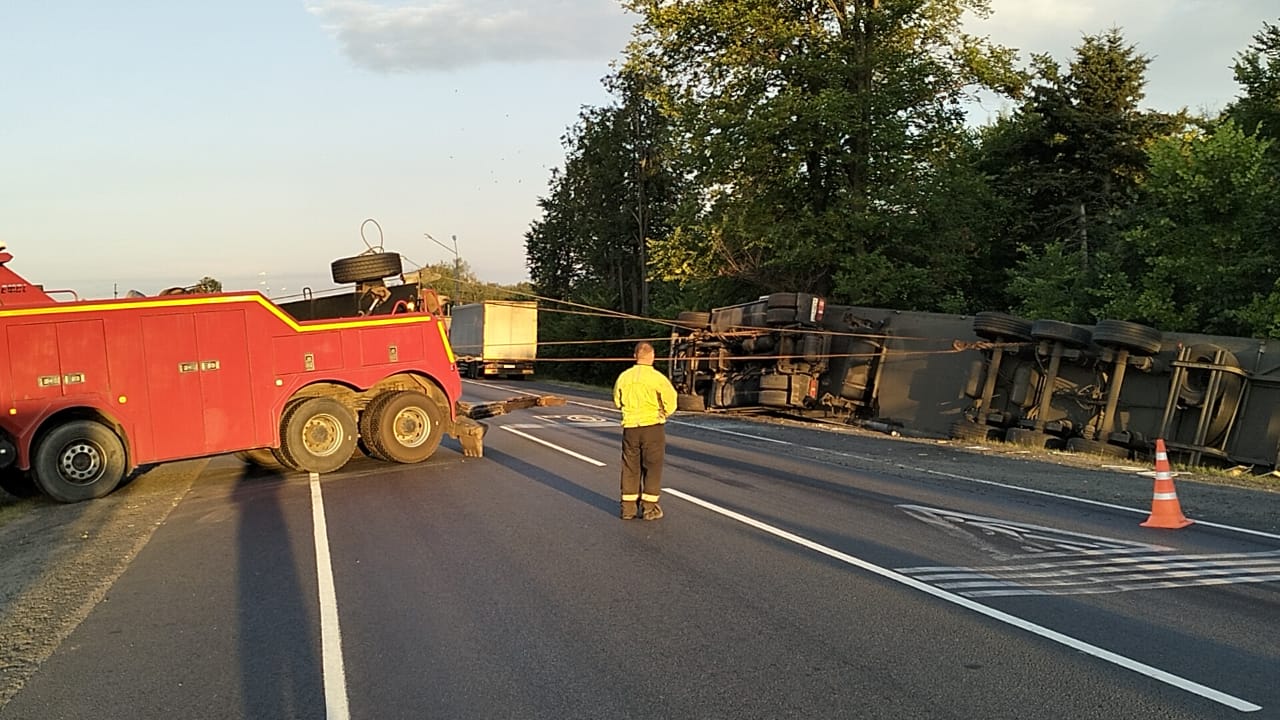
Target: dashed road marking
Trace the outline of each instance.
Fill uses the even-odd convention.
[[[503,430],[550,448],[598,467],[604,467],[606,463],[568,449],[537,437],[516,429],[509,425],[500,426]]]
[[[898,572],[825,546],[803,537],[669,487],[665,492],[728,518],[892,581],[1075,650],[1242,712],[1253,712],[1263,709],[1259,705],[1086,642],[1016,616],[990,607]]]

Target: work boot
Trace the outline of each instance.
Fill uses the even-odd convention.
[[[656,504],[644,509],[642,519],[648,521],[653,520],[657,520],[663,517],[663,510]]]
[[[633,501],[622,501],[621,506],[620,518],[623,520],[631,520],[637,518],[637,504]]]

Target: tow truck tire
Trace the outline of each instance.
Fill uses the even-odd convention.
[[[278,470],[287,469],[275,455],[270,448],[257,449],[237,452],[235,456],[243,462],[249,464],[268,470]]]
[[[400,254],[393,252],[376,252],[334,260],[331,264],[332,277],[335,283],[344,284],[366,282],[400,275],[403,269]]]
[[[276,456],[286,466],[302,472],[326,473],[336,471],[346,464],[354,454],[357,437],[357,422],[351,410],[333,398],[314,397],[292,403],[286,407],[281,423],[281,446]]]
[[[55,427],[41,440],[32,459],[35,483],[48,497],[63,503],[79,502],[105,496],[115,489],[124,478],[126,471],[125,447],[114,431],[101,423],[89,420],[77,420]]]
[[[360,424],[362,439],[376,457],[392,462],[410,464],[425,461],[438,449],[444,432],[443,414],[437,403],[423,393],[412,391],[395,391],[377,396],[362,413]]]
[[[14,467],[0,469],[0,489],[17,498],[28,498],[38,495],[40,491],[35,485],[28,474]]]

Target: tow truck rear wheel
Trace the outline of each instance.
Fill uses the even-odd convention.
[[[247,464],[251,464],[264,469],[271,470],[277,470],[286,469],[270,448],[257,449],[237,452],[235,456],[243,462]]]
[[[89,420],[77,420],[56,427],[41,440],[32,459],[35,483],[47,495],[58,502],[71,503],[102,497],[114,490],[124,478],[126,471],[125,448],[115,432],[101,423]]]
[[[360,421],[361,438],[375,456],[390,462],[409,464],[425,461],[437,450],[444,432],[443,414],[437,403],[423,393],[412,391],[395,391],[376,396],[362,414]]]
[[[355,451],[357,435],[356,420],[351,410],[333,398],[315,397],[292,403],[286,407],[281,423],[281,444],[277,456],[287,467],[304,472],[326,473],[338,470],[350,460]]]

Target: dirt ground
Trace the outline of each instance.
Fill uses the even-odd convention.
[[[194,480],[210,462],[226,462],[230,459],[208,459],[163,465],[142,472],[106,499],[65,506],[41,498],[18,500],[0,491],[0,639],[0,707],[18,692],[23,684],[98,603],[108,601],[111,586],[190,489]],[[1135,508],[1150,507],[1152,480],[1140,472],[1152,469],[1145,459],[1128,461],[1022,448],[998,443],[978,444],[891,436],[862,429],[822,426],[825,431],[804,434],[806,449],[822,453],[823,462],[841,462],[854,469],[917,477],[923,472],[937,478],[977,478]],[[1280,532],[1280,480],[1274,476],[1192,471],[1179,467],[1178,490],[1186,515],[1275,534]],[[819,429],[810,424],[756,417],[762,435],[770,433],[770,427]]]
[[[184,496],[208,459],[159,466],[138,474],[116,492],[97,501],[68,505],[58,504],[42,497],[19,500],[0,491],[0,596],[0,707],[15,695],[30,676],[100,601],[105,601],[114,582]]]

